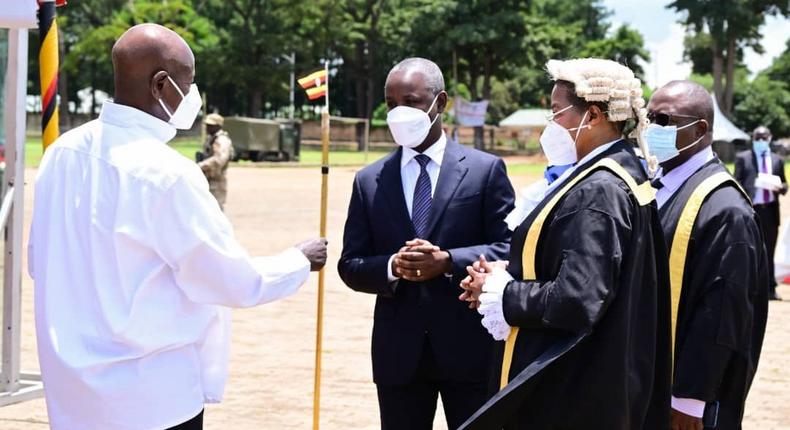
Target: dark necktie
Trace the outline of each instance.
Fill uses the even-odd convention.
[[[762,169],[763,173],[767,174],[771,174],[768,163],[768,158],[766,153],[761,154],[762,164]],[[767,189],[763,189],[763,203],[767,204],[771,202],[771,192]]]
[[[664,187],[664,185],[661,181],[661,178],[657,178],[651,181],[651,186],[657,190],[659,190]]]
[[[432,203],[431,187],[431,181],[426,169],[427,164],[430,162],[430,158],[423,154],[418,154],[415,158],[420,167],[420,171],[414,191],[412,210],[412,222],[418,238],[426,239],[428,226]]]

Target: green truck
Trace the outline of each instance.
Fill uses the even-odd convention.
[[[234,161],[242,160],[259,161],[299,161],[301,130],[301,121],[286,119],[267,119],[240,117],[226,117],[223,128],[228,132],[232,140],[235,153]]]

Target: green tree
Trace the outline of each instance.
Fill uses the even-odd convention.
[[[760,54],[761,51],[759,27],[763,24],[767,15],[787,15],[790,10],[790,3],[786,0],[676,0],[667,6],[685,14],[684,22],[689,29],[696,33],[706,32],[710,35],[711,41],[712,71],[715,94],[724,113],[728,115],[732,112],[735,85],[734,78],[739,47],[751,47]]]
[[[106,23],[93,27],[81,33],[75,32],[76,37],[64,59],[64,68],[67,73],[77,75],[87,70],[89,74],[91,88],[112,93],[114,84],[111,56],[111,49],[116,40],[129,28],[135,25],[150,22],[161,23],[180,34],[190,46],[196,55],[196,61],[200,61],[202,55],[219,41],[210,21],[196,13],[190,3],[179,0],[165,2],[140,1],[124,2],[126,6],[113,11],[110,18]],[[93,19],[88,14],[80,19]],[[95,18],[102,23],[103,17]],[[71,27],[77,23],[67,23]]]
[[[712,75],[713,71],[713,57],[711,48],[712,44],[712,39],[709,33],[705,31],[686,35],[684,39],[684,60],[691,62],[692,66],[692,73],[703,75],[708,74]],[[735,68],[744,67],[743,59],[744,53],[743,47],[739,46],[736,49]],[[723,59],[724,64],[728,62],[726,53]]]
[[[737,102],[734,109],[735,123],[744,130],[752,130],[758,126],[763,125],[769,127],[775,136],[790,136],[790,89],[786,81],[779,81],[773,80],[766,74],[761,74],[748,84],[738,86],[735,97]]]
[[[790,83],[790,38],[786,43],[785,51],[773,61],[772,65],[764,72],[770,79],[781,82]]]
[[[74,47],[90,33],[95,29],[107,25],[120,8],[128,4],[128,0],[86,0],[69,3],[67,7],[57,8],[60,48],[60,54],[62,62],[59,80],[59,91],[61,99],[60,110],[61,123],[70,126],[69,102],[74,102],[77,106],[79,101],[77,95],[78,90],[88,87],[92,88],[92,112],[96,113],[96,91],[101,88],[108,89],[112,87],[112,68],[111,63],[105,63],[110,58],[106,56],[97,57],[82,54],[74,51]]]
[[[530,2],[514,0],[501,1],[491,0],[470,0],[447,3],[444,7],[418,17],[414,26],[413,37],[409,45],[413,53],[435,59],[444,70],[457,72],[459,82],[466,82],[473,100],[492,99],[492,83],[494,78],[505,78],[511,75],[512,66],[525,63],[524,42],[528,32],[527,17],[530,12]],[[475,130],[475,146],[482,147],[484,130],[480,127]]]
[[[643,36],[637,31],[624,24],[616,30],[612,35],[602,39],[589,41],[581,51],[579,56],[586,57],[594,57],[610,59],[627,66],[634,71],[635,75],[642,80],[644,80],[644,71],[640,62],[648,62],[650,58],[648,51],[645,49]]]

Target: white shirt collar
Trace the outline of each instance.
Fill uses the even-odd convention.
[[[658,173],[657,178],[659,178],[663,187],[672,194],[680,188],[685,183],[687,179],[707,163],[713,159],[715,155],[711,147],[709,146],[704,149],[693,156],[688,160],[679,166],[664,174],[662,168]]]
[[[136,128],[150,135],[157,140],[165,143],[171,140],[176,134],[176,129],[172,125],[136,108],[125,105],[117,104],[111,101],[107,100],[103,104],[99,119],[101,122],[108,123],[123,128]]]
[[[438,165],[441,166],[447,143],[446,133],[442,132],[438,140],[421,154],[427,156]],[[401,162],[401,168],[405,167],[406,165],[420,153],[411,148],[403,147]]]

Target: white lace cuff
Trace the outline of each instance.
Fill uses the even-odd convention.
[[[495,340],[501,341],[507,339],[510,332],[511,328],[507,323],[504,316],[502,301],[503,293],[506,286],[513,278],[507,271],[498,268],[487,278],[486,282],[483,286],[484,293],[479,296],[480,304],[478,311],[483,317],[482,324]]]

